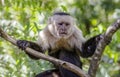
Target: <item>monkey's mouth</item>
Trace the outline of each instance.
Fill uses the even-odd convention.
[[[68,34],[65,32],[59,32],[59,36],[62,37],[64,37]]]
[[[60,29],[59,34],[67,34],[67,31],[61,30]]]
[[[67,35],[67,32],[59,32],[60,35]]]
[[[66,32],[62,32],[59,34],[68,34]]]
[[[61,30],[59,32],[59,36],[61,37],[65,37],[67,35],[67,31]]]

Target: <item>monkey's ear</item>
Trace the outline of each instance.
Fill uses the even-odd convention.
[[[74,26],[75,25],[76,26],[77,19],[73,18],[71,19],[73,20],[71,20]]]
[[[53,19],[54,18],[50,17],[48,18],[48,22],[46,23],[51,24],[52,24]]]

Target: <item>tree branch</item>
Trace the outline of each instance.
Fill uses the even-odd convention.
[[[92,58],[90,65],[90,67],[88,73],[89,74],[87,74],[79,68],[76,66],[70,63],[63,61],[60,60],[47,55],[41,53],[34,50],[30,48],[26,48],[26,52],[27,52],[42,59],[49,61],[59,66],[59,65],[62,66],[62,67],[67,69],[73,72],[82,77],[89,77],[90,74],[90,77],[95,77],[96,73],[97,70],[100,62],[101,57],[105,48],[107,44],[112,38],[113,34],[120,28],[120,19],[118,19],[117,22],[116,22],[112,25],[108,27],[107,31],[103,34],[103,36],[98,45],[96,49],[95,53]],[[0,28],[0,36],[6,40],[17,46],[16,41],[16,40],[11,37],[5,32],[1,29],[1,26]]]
[[[28,47],[27,47],[25,51],[35,56],[40,58],[51,62],[59,66],[63,66],[62,67],[67,69],[77,74],[78,76],[83,77],[89,77],[89,75],[87,74],[78,67],[70,63],[63,61],[60,60],[47,55],[43,54]],[[0,28],[0,36],[6,40],[17,46],[16,41],[15,39],[11,37],[5,32],[1,29],[1,26]]]
[[[120,27],[120,19],[118,19],[113,25],[109,26],[106,32],[104,33],[102,38],[98,44],[98,45],[94,54],[91,61],[90,66],[88,73],[90,76],[91,77],[95,77],[97,71],[101,58],[102,55],[106,46],[107,46],[108,42],[111,41],[113,35]]]

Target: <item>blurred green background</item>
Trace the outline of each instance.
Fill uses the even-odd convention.
[[[23,39],[27,40],[34,41],[37,39],[38,32],[45,27],[48,17],[51,16],[54,11],[59,10],[70,13],[72,16],[76,18],[76,22],[79,28],[83,31],[83,35],[87,38],[89,38],[98,34],[103,33],[106,31],[107,27],[113,23],[116,19],[120,18],[120,0],[0,0],[0,26],[11,36],[12,36],[17,39]],[[49,62],[42,60],[38,60],[36,61],[29,58],[24,52],[20,50],[15,46],[4,40],[5,39],[0,38],[0,77],[33,77],[37,74],[45,70],[53,68],[52,67],[52,66]],[[117,31],[113,37],[113,39],[110,44],[106,48],[101,60],[97,74],[97,77],[120,77],[120,30],[118,31]],[[83,64],[83,68],[86,72],[87,71],[89,67],[89,60],[83,59],[84,63]]]

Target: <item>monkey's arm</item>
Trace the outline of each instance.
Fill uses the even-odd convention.
[[[96,48],[99,41],[102,37],[102,35],[98,35],[96,36],[91,38],[85,42],[82,46],[81,52],[81,56],[87,58],[87,57],[91,57],[94,53]]]
[[[29,47],[35,50],[41,52],[45,52],[41,49],[43,48],[41,47],[37,44],[33,42],[24,40],[18,40],[17,43],[17,45],[20,49],[25,50],[27,46],[28,47]],[[26,52],[26,54],[28,54],[30,58],[38,60],[36,59],[40,59],[39,58],[30,54]]]

